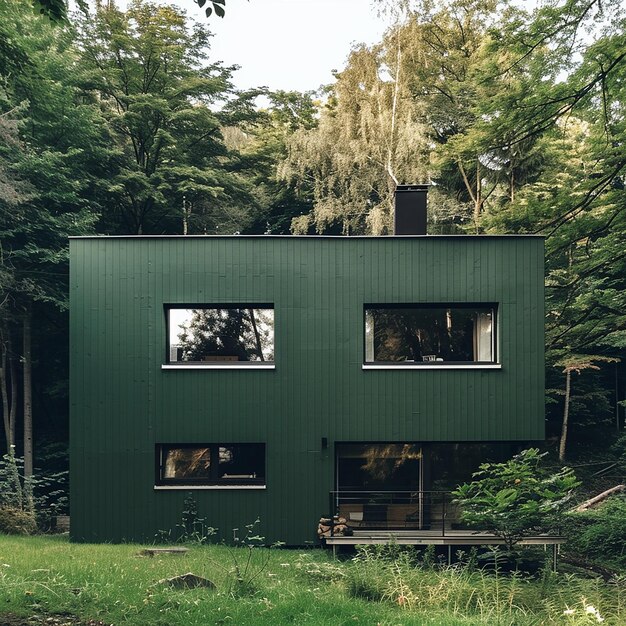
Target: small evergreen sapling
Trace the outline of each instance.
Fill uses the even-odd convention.
[[[33,493],[33,477],[24,478],[23,473],[23,460],[15,456],[15,447],[10,445],[9,452],[0,459],[0,532],[10,534],[26,535],[34,533],[37,528],[35,514],[35,507]]]

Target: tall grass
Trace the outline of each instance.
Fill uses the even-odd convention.
[[[391,547],[369,547],[360,549],[347,571],[346,588],[348,595],[375,601],[395,604],[406,611],[431,615],[451,616],[458,620],[473,618],[484,624],[585,623],[626,624],[626,578],[619,578],[606,585],[599,579],[582,578],[569,574],[555,574],[544,568],[537,578],[514,573],[504,575],[497,569],[488,571],[459,564],[451,566],[442,565],[425,567],[415,557],[415,552]]]
[[[252,568],[263,568],[249,594],[233,594],[233,577],[237,575],[231,548],[220,546],[192,546],[185,557],[168,555],[152,558],[138,556],[142,546],[69,544],[65,539],[41,537],[21,538],[0,536],[0,616],[9,613],[30,617],[39,616],[41,625],[51,615],[72,615],[119,626],[270,625],[295,624],[309,626],[368,624],[374,626],[514,624],[518,625],[598,623],[597,615],[608,625],[626,624],[625,580],[608,584],[592,579],[546,573],[538,579],[490,573],[466,565],[447,567],[416,559],[414,552],[392,548],[362,550],[354,560],[334,561],[325,551],[254,550]],[[213,581],[218,589],[175,590],[157,581],[190,571]]]

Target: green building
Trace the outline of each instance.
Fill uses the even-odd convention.
[[[258,517],[266,539],[299,546],[315,539],[319,517],[338,510],[357,525],[427,528],[441,521],[442,493],[468,478],[479,462],[507,454],[518,445],[544,438],[543,239],[535,236],[414,236],[377,237],[211,236],[84,237],[71,239],[71,536],[76,541],[152,540],[158,532],[177,529],[187,492],[194,493],[200,516],[226,540]]]

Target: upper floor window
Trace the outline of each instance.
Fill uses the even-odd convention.
[[[435,365],[441,363],[496,363],[495,334],[496,306],[492,304],[404,304],[400,305],[365,305],[365,363],[403,363]]]
[[[256,305],[241,305],[189,307],[183,306],[170,306],[166,307],[168,332],[167,347],[167,362],[171,364],[218,364],[227,365],[234,362],[246,362],[251,364],[274,363],[274,309],[272,305]]]

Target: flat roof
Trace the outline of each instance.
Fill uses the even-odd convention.
[[[453,234],[427,235],[386,235],[382,236],[364,235],[350,236],[338,235],[261,235],[241,234],[243,235],[94,235],[70,236],[69,239],[131,239],[135,240],[150,239],[318,239],[341,240],[367,240],[378,239],[383,240],[406,239],[477,239],[512,238],[545,238],[545,235],[537,234]]]

